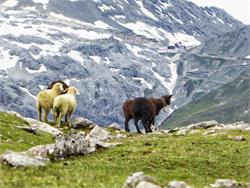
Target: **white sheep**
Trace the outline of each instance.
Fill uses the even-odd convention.
[[[42,109],[44,110],[44,122],[48,123],[47,116],[52,108],[53,106],[53,102],[55,97],[59,95],[63,92],[63,84],[59,83],[57,83],[51,88],[53,89],[49,89],[41,91],[37,94],[37,106],[38,116],[38,120],[41,121]]]
[[[53,105],[53,110],[54,120],[57,127],[60,127],[61,125],[61,121],[64,115],[68,126],[71,127],[70,117],[75,110],[77,106],[76,99],[76,95],[79,95],[77,88],[70,86],[70,87],[66,89],[67,93],[56,97],[54,100]]]

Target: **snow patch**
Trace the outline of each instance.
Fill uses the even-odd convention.
[[[45,66],[43,65],[45,64],[41,64],[41,65],[38,70],[32,70],[28,68],[25,69],[30,73],[34,74],[35,73],[40,73],[48,71],[47,70]]]
[[[3,9],[1,11],[5,10],[5,8],[13,7],[17,5],[18,3],[18,1],[16,0],[6,0],[8,1],[4,1],[4,3],[2,3],[1,7],[3,7]]]
[[[116,15],[114,16],[113,17],[113,18],[118,19],[125,19],[127,18],[123,15]]]
[[[119,72],[121,70],[116,68],[115,68],[111,68],[109,69],[113,72]]]
[[[95,24],[94,25],[98,28],[107,29],[112,28],[112,27],[105,23],[101,21],[97,21],[93,23]]]
[[[164,2],[160,3],[162,4],[162,8],[164,9],[168,9],[168,7],[174,6],[170,3]]]
[[[19,59],[19,57],[17,56],[11,56],[9,53],[10,50],[4,50],[1,46],[0,49],[0,70],[6,70],[12,67],[14,67]]]
[[[176,84],[176,83],[178,76],[177,71],[177,67],[175,63],[173,61],[171,64],[170,62],[169,68],[170,66],[171,74],[170,83],[168,85],[168,91],[171,93],[173,93],[173,90]]]
[[[37,100],[37,97],[30,93],[28,89],[20,86],[18,87],[32,98],[35,100]]]
[[[43,85],[39,85],[40,90],[43,90],[47,88],[47,86]]]
[[[185,24],[182,22],[183,21],[177,18],[171,14],[169,12],[169,16],[178,23],[181,24]]]
[[[143,2],[140,0],[139,1],[137,0],[136,2],[140,7],[141,11],[147,16],[157,21],[159,20],[149,11],[145,8],[144,9]]]
[[[66,79],[66,80],[63,81],[68,85],[70,85],[70,79]]]
[[[92,60],[99,64],[101,63],[101,57],[99,56],[89,56]]]
[[[152,89],[153,88],[151,84],[147,82],[144,78],[134,77],[132,77],[133,80],[137,80],[141,82],[141,83],[146,85],[148,87],[146,88]]]
[[[133,46],[129,44],[125,43],[127,44],[125,44],[128,49],[132,52],[135,54],[133,55],[140,56],[139,53],[139,52],[143,50],[143,49],[137,46]]]
[[[103,5],[98,7],[100,10],[104,12],[108,10],[112,10],[110,9],[112,8],[104,4]]]
[[[149,25],[139,21],[138,21],[134,23],[126,23],[126,24],[118,22],[121,25],[133,31],[135,34],[144,36],[148,38],[156,38],[161,40],[165,40],[164,39],[161,35],[157,30],[157,28],[153,26],[149,26]]]
[[[81,63],[82,66],[84,62],[84,58],[82,57],[80,52],[79,51],[71,50],[68,54],[69,57],[75,60],[76,60],[76,61]]]
[[[44,9],[47,9],[47,5],[49,2],[49,0],[33,0],[34,3],[41,3],[42,4]]]
[[[217,17],[217,20],[223,24],[225,24],[223,20]]]

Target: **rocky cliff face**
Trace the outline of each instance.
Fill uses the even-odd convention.
[[[177,91],[182,92],[184,86],[190,95],[176,93],[176,101],[185,102],[188,97],[189,101],[194,93],[191,85],[202,84],[198,81],[194,83],[190,78],[183,83],[182,79],[186,78],[186,74],[195,74],[190,71],[196,64],[185,64],[185,58],[176,63],[180,56],[179,51],[185,52],[185,49],[175,49],[174,54],[165,48],[179,42],[189,49],[210,38],[215,37],[243,26],[242,24],[220,9],[214,8],[201,8],[190,2],[179,0],[144,1],[126,0],[119,1],[111,0],[74,1],[58,0],[41,1],[21,0],[19,1],[0,1],[1,5],[0,21],[1,25],[0,36],[0,87],[1,91],[0,110],[15,110],[26,116],[36,117],[35,102],[38,91],[44,88],[52,81],[60,79],[64,80],[69,84],[79,88],[81,95],[77,98],[78,104],[76,115],[86,117],[99,124],[108,124],[112,122],[123,123],[121,105],[126,99],[141,96],[159,96]],[[210,61],[210,57],[202,57],[196,54],[190,54],[186,56],[189,60],[204,59],[205,63],[201,63],[201,75],[208,81],[206,68],[216,69],[222,65],[221,71],[222,75],[227,66],[224,59]],[[206,92],[211,90],[211,84],[203,84]],[[163,113],[158,120],[160,121],[166,117]],[[179,76],[180,84],[174,89]],[[231,80],[229,72],[224,76]],[[219,65],[210,65],[214,61]],[[176,102],[176,107],[181,105]],[[217,75],[214,70],[213,74]]]

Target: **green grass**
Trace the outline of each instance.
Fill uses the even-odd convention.
[[[101,151],[85,156],[79,156],[71,157],[63,161],[49,163],[47,167],[31,168],[14,168],[4,165],[0,165],[0,187],[78,187],[99,188],[103,187],[112,188],[121,187],[125,181],[128,175],[134,172],[141,171],[148,175],[154,176],[162,186],[172,180],[182,180],[195,187],[202,187],[214,182],[218,178],[231,178],[244,183],[249,182],[249,155],[250,147],[248,143],[250,136],[248,132],[242,131],[231,131],[227,134],[235,136],[238,135],[244,135],[248,141],[239,142],[228,139],[226,135],[221,135],[214,137],[196,134],[184,136],[148,135],[128,134],[128,138],[123,141],[123,144],[114,148]],[[45,143],[51,140],[46,138],[38,141],[32,133],[21,132],[19,140],[24,133],[24,137],[32,137],[34,144],[40,142]],[[13,142],[9,149],[22,150],[13,145],[20,145],[19,147],[26,150],[29,144],[25,142],[17,143]],[[9,127],[11,127],[11,121],[8,121]],[[6,126],[2,121],[0,126]],[[6,137],[10,137],[14,139],[9,133]],[[13,120],[18,124],[20,120]],[[2,136],[6,134],[1,132]],[[4,149],[1,148],[1,154]]]
[[[2,153],[7,149],[13,150],[16,151],[22,151],[34,146],[41,144],[52,143],[53,141],[52,136],[46,133],[39,131],[38,136],[16,127],[18,126],[27,125],[27,122],[26,122],[19,118],[15,116],[6,113],[0,112],[0,153]]]

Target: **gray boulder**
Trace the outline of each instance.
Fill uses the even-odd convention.
[[[44,158],[40,156],[32,156],[25,153],[20,153],[11,151],[7,151],[1,156],[0,161],[3,164],[7,164],[11,166],[18,167],[30,167],[41,166],[45,166],[47,161],[50,161],[46,158]]]
[[[237,188],[238,186],[238,182],[234,180],[228,179],[217,179],[215,183],[210,185],[211,188]]]

